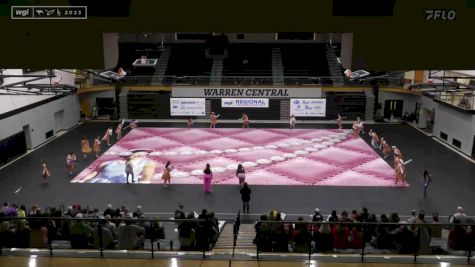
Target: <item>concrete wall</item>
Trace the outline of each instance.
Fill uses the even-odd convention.
[[[461,147],[460,149],[464,154],[471,155],[475,133],[475,116],[472,114],[459,111],[438,103],[434,103],[435,111],[434,136],[445,142],[444,140],[440,139],[440,132],[445,132],[448,136],[447,143],[451,145],[454,138],[461,142]]]
[[[44,100],[48,98],[54,97],[54,95],[0,95],[0,114],[1,114],[20,108],[34,103],[40,101]]]
[[[19,132],[23,132],[23,127],[29,125],[31,140],[29,140],[32,148],[36,147],[48,140],[46,139],[45,133],[52,130],[56,133],[59,130],[64,129],[68,129],[76,125],[80,119],[79,104],[78,99],[76,95],[70,95],[56,100],[34,108],[6,118],[0,121],[0,140],[1,140]],[[57,115],[62,113],[62,116]],[[29,143],[27,139],[27,144]]]

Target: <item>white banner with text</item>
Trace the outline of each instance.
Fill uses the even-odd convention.
[[[228,97],[233,98],[279,98],[283,99],[298,98],[318,98],[322,97],[322,93],[321,88],[315,87],[290,87],[286,88],[280,87],[219,87],[193,86],[172,86],[172,97],[188,97],[211,98],[224,98]]]
[[[252,99],[246,98],[222,98],[221,101],[221,106],[224,108],[268,108],[269,106],[269,99],[263,98]]]
[[[290,99],[290,115],[293,115],[297,117],[326,117],[326,99]]]
[[[205,116],[205,98],[170,98],[170,110],[171,116]]]

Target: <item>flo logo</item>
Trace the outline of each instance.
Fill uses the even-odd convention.
[[[434,21],[454,21],[456,18],[456,11],[452,9],[425,9],[424,11],[426,16],[425,19],[429,21],[431,20]]]

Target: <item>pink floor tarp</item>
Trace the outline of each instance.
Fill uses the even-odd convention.
[[[193,128],[189,129],[179,128],[135,128],[73,179],[72,183],[125,183],[125,159],[131,156],[136,181],[141,184],[149,184],[162,183],[161,178],[165,164],[169,159],[174,167],[171,173],[171,184],[202,184],[203,171],[206,163],[210,163],[213,174],[213,183],[235,185],[239,183],[235,173],[238,164],[242,164],[246,172],[246,181],[252,185],[309,185],[332,186],[401,186],[394,183],[395,179],[394,170],[370,147],[360,138],[352,137],[350,130],[329,129],[325,130],[299,129],[245,129],[235,128],[219,129]]]

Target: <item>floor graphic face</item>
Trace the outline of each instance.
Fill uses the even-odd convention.
[[[360,137],[354,138],[349,130],[273,129],[232,129],[135,128],[73,179],[72,183],[125,183],[125,159],[130,156],[136,181],[143,184],[164,182],[161,178],[167,161],[172,161],[171,184],[203,184],[203,170],[208,162],[211,167],[214,184],[238,184],[236,173],[237,165],[241,163],[245,170],[245,181],[252,185],[287,185],[352,186],[395,186],[394,170],[371,148]]]

